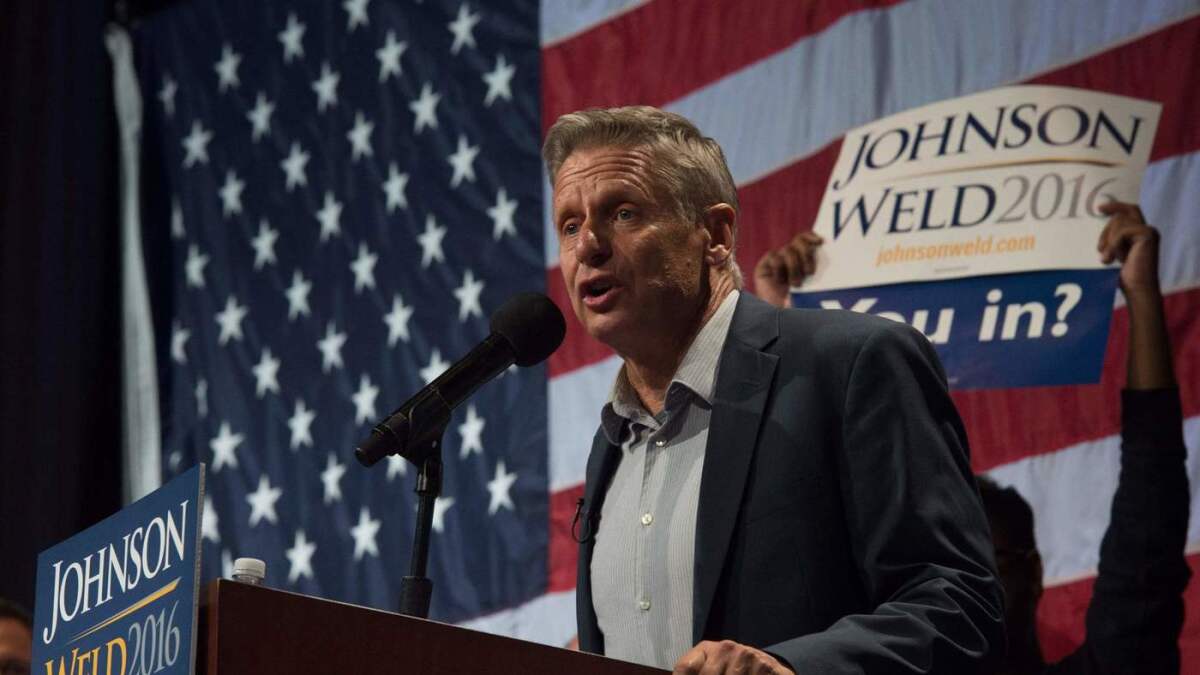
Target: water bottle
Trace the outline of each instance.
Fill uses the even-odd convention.
[[[266,565],[264,561],[254,558],[239,558],[234,561],[232,579],[236,581],[252,585],[261,586],[265,578]]]

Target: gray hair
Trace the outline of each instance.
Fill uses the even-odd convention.
[[[590,109],[561,115],[547,133],[542,152],[548,174],[552,183],[567,158],[578,149],[610,146],[645,149],[652,157],[651,174],[658,187],[664,189],[677,216],[685,221],[695,223],[702,219],[708,207],[718,203],[730,204],[737,215],[739,211],[736,188],[721,148],[716,141],[703,135],[695,125],[683,116],[648,106],[630,106],[604,109]],[[731,252],[725,264],[733,272],[737,287],[741,287],[741,275]],[[737,236],[737,221],[735,216],[733,227],[734,242]]]

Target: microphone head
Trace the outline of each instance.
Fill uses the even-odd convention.
[[[516,365],[524,367],[536,364],[544,360],[560,346],[565,335],[565,323],[562,313],[550,299],[540,293],[526,292],[514,296],[492,314],[490,321],[490,332],[500,335],[513,347]]]

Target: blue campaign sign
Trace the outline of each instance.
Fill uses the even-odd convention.
[[[88,529],[41,553],[38,557],[33,656],[34,670],[51,675],[136,675],[193,673],[194,666],[204,465],[198,465],[166,485]]]
[[[1001,388],[1094,383],[1099,380],[1107,341],[1118,271],[1112,269],[1032,272],[828,291],[792,293],[794,307],[844,309],[879,315],[911,324],[931,339],[945,367],[950,386],[957,389]]]

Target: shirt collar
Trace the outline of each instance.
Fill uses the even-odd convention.
[[[686,352],[668,388],[667,407],[672,407],[673,400],[682,395],[681,387],[688,390],[711,406],[720,356],[730,330],[739,292],[735,289],[725,297],[714,313],[702,327]],[[611,444],[619,445],[630,422],[652,426],[654,419],[644,408],[628,380],[625,365],[618,372],[609,399],[601,411],[601,429]]]

